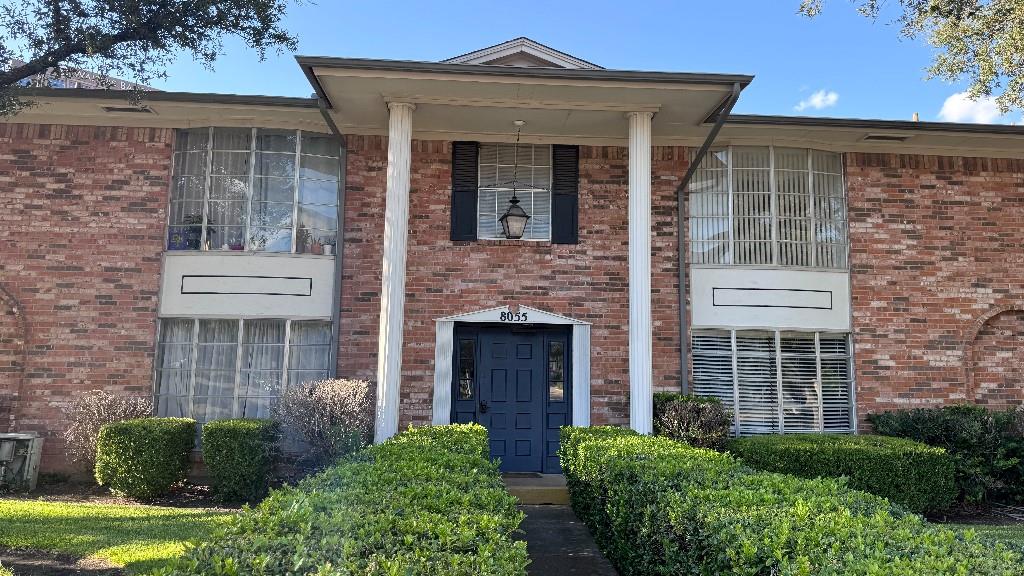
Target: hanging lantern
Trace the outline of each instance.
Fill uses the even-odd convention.
[[[515,190],[513,190],[513,194],[506,212],[499,220],[504,234],[507,239],[521,239],[524,234],[527,222],[531,218],[519,204],[520,200],[515,196]]]
[[[525,121],[517,120],[513,124],[517,127],[517,134],[514,151],[513,179],[509,184],[512,190],[512,197],[509,202],[509,206],[506,211],[499,219],[505,238],[515,240],[523,237],[530,216],[521,206],[516,194],[519,184],[517,179],[518,165],[518,150],[522,126],[525,125]]]

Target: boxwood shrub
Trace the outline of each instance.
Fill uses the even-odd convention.
[[[384,443],[363,450],[293,487],[275,490],[257,507],[242,512],[210,539],[187,551],[184,556],[158,574],[180,576],[205,574],[267,576],[287,574],[329,576],[354,575],[399,575],[406,576],[447,575],[524,576],[528,559],[524,542],[513,539],[523,516],[502,483],[496,463],[489,461],[487,431],[479,425],[455,425],[411,429]]]
[[[945,510],[953,503],[957,495],[952,458],[942,449],[905,439],[863,435],[858,436],[814,434],[793,434],[742,438],[732,441],[729,449],[747,464],[757,469],[794,475],[806,478],[825,477],[848,477],[850,487],[884,497],[914,512],[924,513]]]
[[[894,411],[868,415],[868,419],[877,434],[907,438],[945,449],[954,458],[955,474],[960,500],[966,503],[982,503],[990,500],[1024,502],[1024,409],[992,411],[980,406],[966,405],[954,405],[938,408],[926,408]]]
[[[844,479],[804,479],[782,474],[753,471],[730,454],[695,448],[665,438],[641,436],[625,430],[562,428],[561,462],[578,516],[589,526],[601,548],[623,576],[639,576],[673,574],[812,575],[1019,575],[1024,569],[1021,557],[1003,546],[984,544],[974,532],[957,532],[931,525],[918,515],[906,513],[883,498],[846,487]]]
[[[145,418],[111,423],[101,427],[97,441],[95,477],[99,485],[108,486],[116,494],[139,500],[147,500],[166,494],[172,486],[184,480],[189,468],[189,455],[194,446],[196,431],[195,420],[184,418]]]
[[[275,421],[264,419],[228,419],[209,422],[204,425],[202,431],[203,458],[207,468],[212,489],[220,498],[231,501],[250,501],[263,497],[266,493],[273,475],[278,453],[279,426]]]

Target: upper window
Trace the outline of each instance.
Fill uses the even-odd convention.
[[[814,150],[774,147],[736,147],[708,152],[690,184],[690,235],[693,264],[729,264],[846,269],[848,246],[846,203],[841,154]]]
[[[168,250],[237,250],[331,254],[336,243],[338,191],[340,177],[339,144],[329,135],[292,130],[242,128],[201,128],[177,131],[170,205]]]
[[[522,240],[551,240],[551,184],[552,176],[551,145],[519,144],[517,160],[515,146],[511,144],[481,144],[479,148],[478,231],[478,239],[505,239],[499,220],[508,208],[513,193],[512,184],[513,180],[517,181],[516,195],[529,218]]]

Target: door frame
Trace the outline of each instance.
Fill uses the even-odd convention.
[[[571,326],[570,359],[571,391],[571,421],[574,426],[589,426],[591,413],[590,390],[590,352],[591,324],[528,306],[519,306],[514,309],[509,306],[501,306],[436,319],[433,410],[432,423],[436,425],[451,424],[454,339],[455,323],[484,323],[509,325],[522,324],[554,325]]]

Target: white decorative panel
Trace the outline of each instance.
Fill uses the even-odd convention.
[[[252,318],[331,318],[335,259],[302,255],[237,253],[179,253],[169,252],[165,254],[160,299],[160,316]]]
[[[692,322],[695,327],[736,327],[787,328],[829,330],[850,330],[850,303],[849,276],[847,272],[773,269],[717,268],[691,268],[692,304]]]

